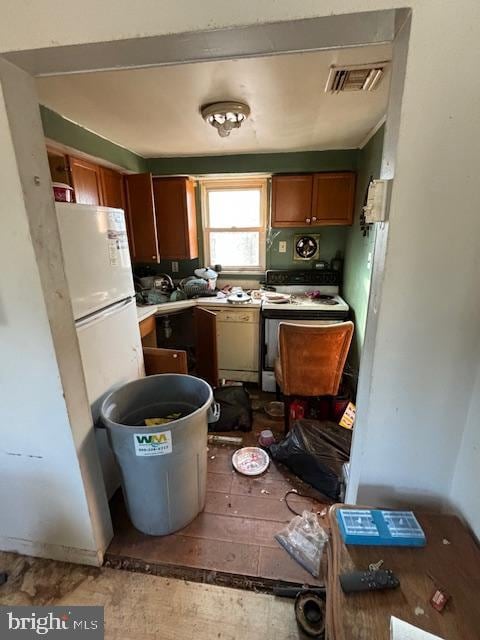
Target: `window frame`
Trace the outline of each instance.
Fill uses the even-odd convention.
[[[236,265],[222,265],[222,273],[239,273],[244,274],[248,273],[257,274],[264,272],[266,268],[266,240],[268,209],[268,176],[243,177],[208,178],[200,179],[202,224],[203,250],[205,264],[212,266],[210,252],[210,232],[231,232],[236,233],[259,232],[259,265],[240,266]],[[239,191],[237,190],[260,189],[260,227],[209,227],[209,208],[208,195],[209,191]]]

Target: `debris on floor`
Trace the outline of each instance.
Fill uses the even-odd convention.
[[[275,538],[289,554],[295,560],[312,575],[317,578],[320,576],[321,566],[321,561],[324,547],[329,537],[320,525],[316,514],[306,511],[300,516],[295,516],[286,527],[276,534]]]
[[[115,536],[107,552],[107,561],[113,566],[123,565],[127,557],[139,572],[146,566],[156,575],[172,576],[186,575],[188,579],[252,589],[269,590],[276,584],[321,586],[323,580],[314,578],[286,553],[274,537],[292,517],[290,507],[300,513],[305,510],[318,514],[330,502],[286,467],[271,460],[264,474],[249,477],[239,474],[232,466],[232,452],[241,446],[212,441],[212,437],[242,438],[244,446],[258,446],[259,435],[264,431],[270,432],[278,443],[282,440],[284,427],[282,420],[270,418],[263,409],[263,405],[272,399],[274,395],[258,392],[261,409],[253,412],[252,431],[241,433],[235,430],[212,433],[208,444],[206,505],[204,511],[188,526],[172,535],[161,537],[147,536],[135,530],[129,521],[121,492],[112,498],[111,507]],[[293,489],[299,490],[285,502],[284,495]]]
[[[214,434],[208,434],[208,443],[213,444],[223,444],[228,445],[241,446],[243,442],[243,438],[241,437],[220,435]]]
[[[6,606],[25,605],[30,606],[77,605],[104,607],[105,625],[105,640],[159,638],[170,638],[204,640],[232,638],[232,630],[241,629],[241,637],[245,640],[260,638],[267,640],[292,640],[299,637],[291,602],[262,593],[153,575],[104,567],[97,568],[22,556],[12,553],[0,553],[0,566],[9,573],[9,581],[1,587],[1,603]]]
[[[270,459],[267,452],[258,447],[245,447],[235,451],[232,457],[232,463],[235,469],[240,473],[247,476],[258,476],[264,473],[267,469],[270,463]]]

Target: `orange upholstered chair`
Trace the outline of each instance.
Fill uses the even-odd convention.
[[[345,363],[353,335],[354,326],[352,322],[348,322],[325,325],[307,325],[279,323],[279,355],[275,363],[275,375],[277,384],[285,397],[285,428],[287,433],[289,426],[290,401],[293,396],[315,397],[320,396],[335,396],[338,392]]]

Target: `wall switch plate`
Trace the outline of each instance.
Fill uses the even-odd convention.
[[[287,242],[285,241],[279,241],[278,249],[279,253],[286,253],[287,251]]]
[[[173,273],[178,273],[179,269],[179,266],[178,261],[172,261],[171,264],[171,269]]]

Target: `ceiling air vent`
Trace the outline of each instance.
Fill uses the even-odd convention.
[[[331,66],[329,75],[324,92],[336,93],[350,91],[372,91],[378,86],[385,72],[387,62],[381,62],[367,65],[342,66],[342,67]]]

